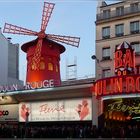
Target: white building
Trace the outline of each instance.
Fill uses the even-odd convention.
[[[7,39],[2,33],[1,28],[0,31],[0,85],[5,85],[18,84],[22,84],[23,82],[19,80],[19,68],[18,70],[19,66],[19,44],[13,44],[10,42],[10,38]]]

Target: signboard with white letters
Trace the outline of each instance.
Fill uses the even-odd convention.
[[[28,82],[24,85],[13,84],[11,85],[5,86],[7,85],[3,86],[0,85],[0,93],[7,92],[15,91],[22,90],[30,90],[40,88],[50,88],[54,87],[54,80],[52,79],[48,80],[47,80],[36,82]]]

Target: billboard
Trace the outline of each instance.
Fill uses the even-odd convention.
[[[18,121],[19,120],[18,116],[19,118],[18,109],[18,104],[15,104],[11,105],[0,105],[0,122],[3,121]]]
[[[40,102],[24,103],[20,103],[19,106],[19,121],[22,122],[28,121],[32,122],[41,121],[79,121],[88,120],[92,120],[92,116],[91,99],[89,98],[85,98],[83,99],[76,99],[68,100],[50,101]]]
[[[140,98],[121,98],[116,99],[104,100],[103,105],[104,103],[103,107],[104,111],[103,109],[105,115],[105,119],[117,120],[122,121],[134,119],[135,121],[135,119],[139,119],[140,113]]]

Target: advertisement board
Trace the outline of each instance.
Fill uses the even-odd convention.
[[[19,116],[18,112],[19,108],[18,110],[18,104],[13,104],[15,105],[0,105],[0,122],[3,121],[18,121],[19,120]]]
[[[120,99],[116,99],[104,100],[103,110],[105,118],[106,119],[116,120],[123,121],[133,119],[131,120],[139,119],[140,113],[140,98],[118,98]]]
[[[74,121],[91,120],[92,118],[91,99],[89,98],[85,98],[83,99],[63,100],[55,101],[38,102],[28,103],[20,103],[19,106],[19,121],[22,122],[28,121],[32,122],[41,121]]]

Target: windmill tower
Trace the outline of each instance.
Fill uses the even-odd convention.
[[[36,39],[26,43],[21,46],[21,48],[26,54],[27,52],[27,67],[26,82],[39,82],[41,81],[53,79],[54,81],[54,85],[57,86],[61,84],[60,71],[60,54],[64,52],[65,51],[65,47],[57,42],[65,43],[65,44],[77,47],[79,46],[80,38],[78,37],[65,36],[50,34],[46,34],[45,31],[51,16],[52,12],[54,8],[55,4],[46,2],[44,2],[43,12],[42,17],[42,21],[41,25],[40,32],[33,31],[25,28],[6,23],[5,24],[3,32],[5,33],[9,33],[23,35],[37,36],[37,38]]]

